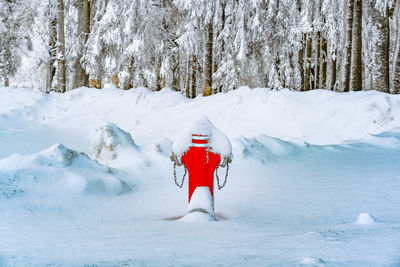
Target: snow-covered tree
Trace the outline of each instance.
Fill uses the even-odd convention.
[[[9,80],[17,71],[21,64],[21,50],[26,49],[32,49],[31,40],[25,30],[29,27],[33,15],[29,5],[25,5],[23,1],[19,0],[0,0],[0,80],[4,81],[5,86],[9,86]]]

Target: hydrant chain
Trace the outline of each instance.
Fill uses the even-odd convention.
[[[221,187],[220,182],[218,174],[218,170],[219,166],[217,166],[215,171],[217,182],[218,189],[221,190],[225,185],[227,181],[228,174],[229,168],[229,163],[227,163],[226,166],[226,171],[224,183],[223,183]]]
[[[176,172],[176,168],[177,164],[178,163],[174,162],[174,167],[173,165],[174,170],[173,171],[174,177],[174,181],[176,185],[180,188],[182,188],[184,181],[187,171],[186,167],[183,163],[184,167],[184,175],[183,175],[181,184],[178,184],[177,179]]]

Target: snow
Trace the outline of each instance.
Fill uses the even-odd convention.
[[[213,125],[207,117],[203,115],[199,115],[198,117],[193,117],[189,122],[189,126],[186,126],[184,130],[177,136],[173,142],[172,150],[176,155],[181,156],[188,150],[192,144],[192,134],[207,136],[208,138],[208,149],[211,151],[219,154],[223,157],[232,157],[232,149],[231,144],[229,140],[225,134],[224,134]]]
[[[367,213],[362,213],[358,215],[355,224],[364,225],[369,225],[373,224],[376,220],[373,216]]]
[[[167,265],[204,266],[214,265],[275,266],[323,265],[328,266],[396,266],[400,264],[400,201],[398,195],[400,184],[400,97],[373,91],[342,93],[319,90],[301,93],[286,90],[250,89],[245,87],[225,94],[187,99],[177,92],[167,89],[153,93],[143,87],[123,92],[110,86],[103,90],[82,88],[63,94],[48,94],[21,88],[0,88],[0,266],[42,266],[46,265],[79,266],[89,265],[106,266],[163,266]],[[172,164],[169,159],[174,141],[200,116],[205,116],[230,140],[234,159],[230,166],[227,184],[223,190],[214,192],[215,220],[200,212],[187,213],[187,182],[183,190],[175,186],[173,181]],[[177,168],[177,176],[182,177],[184,168]]]
[[[215,217],[214,210],[214,203],[213,198],[210,192],[209,187],[205,186],[200,186],[195,189],[195,190],[188,205],[187,210],[188,214],[194,212],[200,212],[207,213],[213,218]]]
[[[178,221],[182,222],[199,223],[203,223],[208,222],[215,221],[215,217],[209,214],[196,211],[198,212],[190,212],[178,220]]]
[[[34,154],[26,155],[15,154],[0,160],[1,180],[0,197],[10,198],[27,194],[33,197],[49,197],[53,198],[61,195],[92,194],[104,194],[117,195],[125,191],[130,191],[130,186],[118,176],[118,171],[106,166],[104,166],[95,161],[91,160],[86,154],[77,152],[68,148],[61,144],[55,144],[49,148]]]
[[[116,160],[117,158],[121,157],[121,153],[123,154],[125,150],[129,150],[134,153],[138,151],[139,147],[135,143],[130,134],[126,132],[121,129],[116,125],[112,123],[108,123],[95,129],[92,134],[92,139],[91,149],[94,156],[99,162],[108,162],[112,160]]]
[[[303,257],[300,263],[300,264],[305,265],[322,266],[324,266],[325,261],[322,260],[322,259],[311,257]]]

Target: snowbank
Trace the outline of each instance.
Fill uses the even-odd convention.
[[[150,144],[163,138],[174,140],[183,129],[188,128],[200,116],[206,116],[223,132],[232,140],[241,136],[248,138],[264,135],[288,141],[300,140],[317,145],[340,144],[345,141],[363,139],[371,134],[376,135],[400,126],[400,96],[371,91],[341,93],[324,90],[315,90],[307,92],[299,92],[286,90],[276,91],[263,88],[251,89],[247,87],[242,87],[237,90],[222,94],[192,99],[187,99],[179,93],[166,88],[159,92],[152,92],[143,88],[133,89],[126,91],[110,88],[100,90],[81,88],[62,94],[51,93],[47,95],[41,92],[20,88],[0,88],[0,119],[34,120],[46,125],[56,125],[62,127],[81,128],[82,133],[89,131],[100,121],[110,121],[129,132],[135,133],[141,146]],[[83,106],[86,112],[81,112]]]
[[[0,161],[0,197],[5,197],[9,198],[24,194],[28,194],[40,196],[78,195],[89,194],[100,194],[117,195],[130,190],[134,187],[122,180],[117,170],[102,165],[97,162],[92,160],[85,153],[79,153],[60,144],[56,144],[45,150],[31,155],[25,155],[15,154]]]

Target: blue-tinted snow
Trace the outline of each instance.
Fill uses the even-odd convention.
[[[308,93],[242,89],[226,94],[189,100],[169,90],[154,93],[144,90],[132,91],[79,89],[64,95],[53,94],[47,95],[26,89],[0,88],[0,243],[0,266],[81,266],[85,265],[110,266],[163,266],[167,265],[202,266],[218,265],[237,266],[396,266],[400,265],[400,113],[400,97],[374,92],[341,94],[319,90]],[[171,162],[168,157],[173,139],[192,116],[204,114],[231,139],[234,157],[226,187],[215,193],[215,210],[220,221],[191,223],[172,219],[184,215],[187,203],[187,190],[177,188],[173,183]],[[125,130],[140,149],[119,149],[115,158],[99,164],[92,152],[93,129],[108,122],[114,123],[113,131]],[[87,185],[91,180],[112,181],[107,190],[91,190]],[[362,213],[371,215],[376,222],[364,224],[355,223]],[[178,168],[178,176],[184,171]]]

